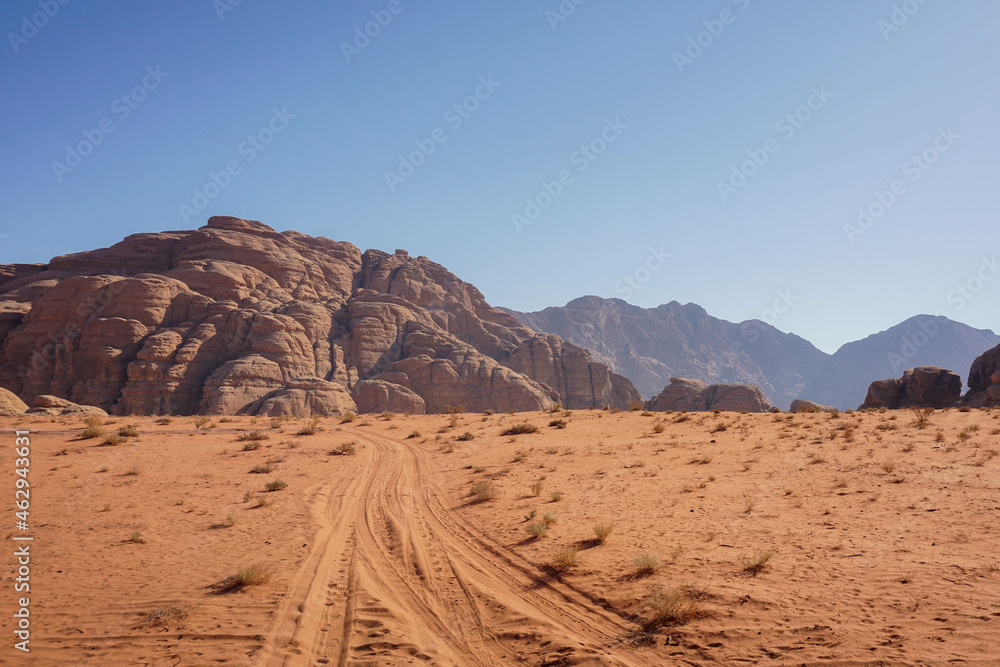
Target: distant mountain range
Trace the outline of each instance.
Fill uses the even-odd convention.
[[[921,365],[936,365],[952,369],[965,377],[974,358],[1000,342],[1000,336],[989,330],[979,330],[943,317],[921,315],[859,341],[846,344],[831,356],[797,335],[785,333],[757,319],[734,323],[711,316],[697,304],[668,303],[648,310],[620,300],[586,295],[563,306],[530,313],[504,309],[534,331],[554,334],[591,351],[594,359],[630,379],[646,398],[657,394],[675,377],[698,379],[710,383],[756,384],[775,405],[787,409],[794,398],[804,398],[842,409],[855,408],[863,402],[868,385],[874,380],[900,376],[905,369]]]

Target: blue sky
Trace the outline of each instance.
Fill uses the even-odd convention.
[[[210,215],[233,215],[376,248],[427,255],[481,289],[491,303],[530,311],[592,293],[650,307],[668,301],[696,302],[718,317],[736,321],[765,317],[779,328],[802,335],[827,351],[921,313],[940,313],[981,328],[1000,330],[996,188],[1000,137],[995,119],[1000,95],[1000,6],[990,1],[850,0],[834,3],[717,0],[697,3],[653,1],[423,2],[382,0],[346,3],[185,0],[161,3],[8,0],[2,6],[0,194],[4,203],[0,262],[41,262],[60,254],[110,245],[129,233],[199,227]],[[858,226],[859,208],[880,214]],[[66,156],[83,142],[84,157]]]

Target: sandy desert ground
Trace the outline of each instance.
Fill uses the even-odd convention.
[[[0,480],[8,523],[2,533],[2,664],[63,665],[890,665],[1000,664],[1000,560],[996,538],[1000,508],[1000,410],[934,411],[922,429],[911,411],[825,415],[579,411],[509,415],[361,416],[349,423],[323,417],[310,435],[310,421],[251,418],[110,418],[100,428],[110,434],[134,424],[138,433],[115,445],[102,436],[81,440],[82,418],[27,417],[0,421],[4,467]],[[14,426],[31,429],[31,654],[14,651]],[[539,431],[506,437],[500,433],[523,422]],[[602,542],[594,534],[598,524],[614,524]]]

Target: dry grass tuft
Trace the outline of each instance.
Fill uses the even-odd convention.
[[[756,550],[749,555],[740,557],[740,561],[743,573],[747,574],[754,577],[761,573],[766,567],[775,554],[771,548],[767,550]]]
[[[571,545],[558,550],[555,554],[553,560],[553,565],[558,569],[567,569],[577,565],[578,547]]]
[[[497,497],[497,489],[491,482],[485,481],[481,481],[473,484],[471,488],[470,494],[473,498],[473,502],[480,503],[490,501]]]
[[[647,630],[653,630],[663,627],[682,625],[698,617],[701,613],[698,601],[689,596],[682,588],[664,589],[658,586],[653,588],[645,601],[645,606],[651,610],[652,616],[645,624]]]
[[[658,554],[647,551],[636,554],[633,558],[633,563],[638,573],[642,575],[649,575],[654,573],[662,567],[662,561]]]
[[[593,527],[593,531],[598,542],[602,544],[605,543],[608,538],[613,531],[614,527],[614,523],[612,522],[597,523]]]
[[[512,436],[537,433],[540,429],[536,426],[525,422],[521,422],[510,427],[501,432],[500,436]]]

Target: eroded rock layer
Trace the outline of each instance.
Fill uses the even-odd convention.
[[[258,222],[216,216],[199,230],[135,234],[108,248],[58,257],[46,265],[0,266],[0,383],[30,405],[38,395],[49,395],[119,414],[220,414],[303,415],[366,411],[438,412],[453,404],[472,410],[539,410],[559,402],[569,408],[609,405],[623,409],[640,397],[630,382],[591,360],[588,352],[553,335],[536,335],[509,315],[488,305],[480,291],[424,257],[412,258],[405,252],[361,251],[353,245],[291,231],[280,233]]]

